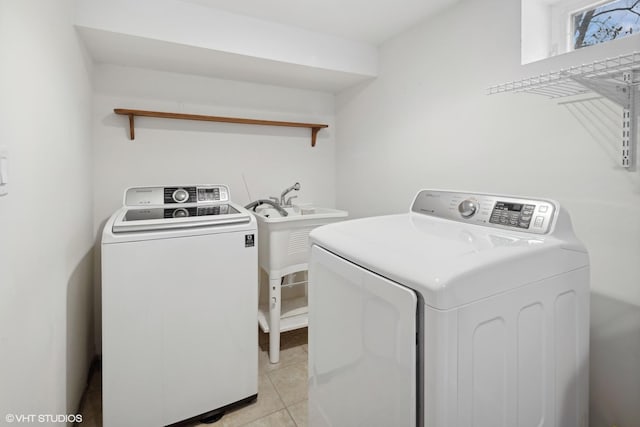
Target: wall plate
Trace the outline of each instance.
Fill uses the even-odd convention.
[[[6,147],[0,147],[0,196],[4,196],[8,194],[9,188],[9,175],[8,166],[9,160],[8,151]]]

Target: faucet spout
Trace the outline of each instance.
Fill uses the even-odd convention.
[[[284,190],[281,194],[280,201],[280,205],[284,207],[286,203],[285,198],[288,193],[295,190],[295,191],[299,191],[301,187],[299,182],[296,182],[295,184],[288,188]]]

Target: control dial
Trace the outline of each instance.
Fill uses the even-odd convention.
[[[177,203],[182,203],[186,202],[189,198],[189,194],[188,191],[183,188],[179,188],[174,191],[172,195],[172,199]]]
[[[183,208],[179,208],[179,209],[174,210],[173,215],[172,213],[173,218],[179,218],[188,217],[189,215],[189,211]]]
[[[479,203],[475,200],[471,199],[467,199],[458,204],[458,209],[460,213],[463,218],[469,218],[473,216],[477,212]]]

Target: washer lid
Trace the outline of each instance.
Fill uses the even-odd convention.
[[[552,234],[540,235],[463,223],[413,212],[406,214],[367,218],[336,223],[317,228],[310,235],[313,244],[320,246],[356,264],[387,278],[417,291],[423,296],[426,304],[439,309],[449,309],[516,288],[520,286],[589,265],[586,251],[570,230],[570,219],[562,212],[557,221],[568,221],[568,226],[561,227],[561,236]]]
[[[243,209],[241,213],[233,204],[210,204],[174,206],[135,208],[123,209],[119,215],[115,218],[112,229],[113,233],[122,233],[159,230],[176,229],[193,227],[216,226],[243,223],[248,223],[251,219],[251,215]]]

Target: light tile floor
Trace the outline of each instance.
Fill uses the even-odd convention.
[[[221,427],[307,427],[307,328],[281,334],[280,360],[279,364],[270,364],[268,356],[268,336],[260,332],[259,346],[259,375],[258,398],[256,402],[227,413],[218,421],[212,424],[193,423],[184,425],[184,427],[202,427],[206,426]],[[93,370],[88,387],[83,398],[80,412],[83,416],[83,422],[78,426],[85,427],[102,427],[101,370],[98,368]]]

